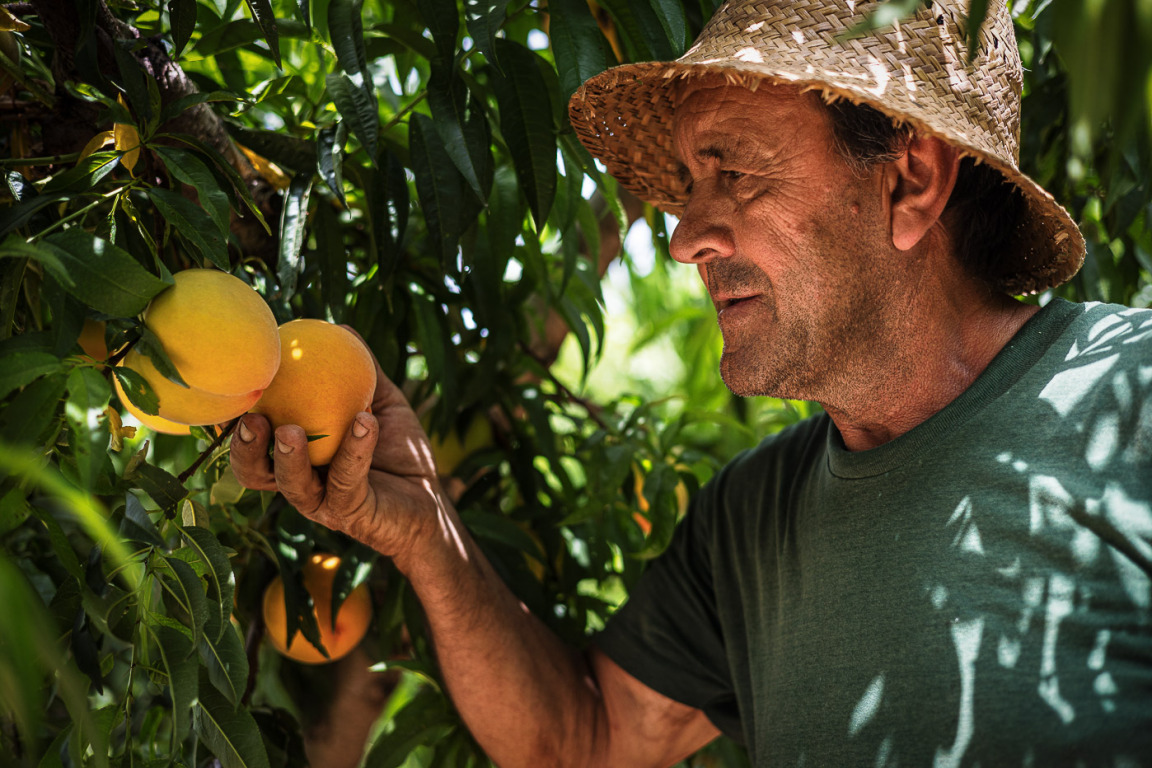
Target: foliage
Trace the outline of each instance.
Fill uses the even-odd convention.
[[[698,295],[673,294],[664,218],[645,212],[656,263],[648,271],[626,260],[636,349],[667,339],[691,363],[664,393],[626,379],[608,396],[584,392],[587,371],[618,364],[605,356],[600,246],[635,217],[631,204],[575,140],[563,106],[581,80],[616,62],[677,56],[712,12],[711,1],[537,0],[410,0],[365,6],[358,0],[179,0],[120,3],[41,0],[0,13],[0,77],[7,206],[0,210],[0,593],[10,615],[0,639],[0,759],[15,765],[302,765],[310,726],[323,721],[335,687],[330,667],[300,668],[262,644],[260,595],[278,571],[284,575],[290,624],[319,637],[298,573],[313,551],[339,552],[344,563],[333,587],[338,597],[366,581],[377,607],[367,651],[396,685],[373,731],[365,766],[486,766],[443,692],[419,607],[391,563],[307,521],[275,495],[241,491],[227,467],[227,431],[196,428],[190,438],[133,431],[109,384],[117,351],[133,343],[164,370],[166,357],[139,314],[180,268],[214,265],[244,278],[265,297],[280,321],[311,316],[354,326],[440,438],[489,418],[496,438],[454,469],[461,515],[502,577],[525,604],[572,644],[584,644],[671,536],[683,500],[735,452],[810,411],[810,405],[731,399],[705,361],[716,354],[715,320]],[[1067,204],[1089,235],[1089,265],[1061,294],[1151,304],[1147,102],[1123,96],[1129,78],[1150,73],[1143,4],[1118,1],[1092,29],[1126,31],[1098,55],[1066,36],[1070,19],[1102,5],[1083,0],[1017,6],[1021,46],[1028,67],[1022,166]],[[76,343],[85,320],[103,321],[112,361],[86,358]],[[741,765],[740,749],[723,739],[692,760],[699,765]],[[1112,101],[1099,102],[1085,86],[1097,55],[1125,62],[1100,74]],[[550,320],[570,328],[571,363],[554,370]],[[155,412],[145,384],[117,373],[141,410]]]

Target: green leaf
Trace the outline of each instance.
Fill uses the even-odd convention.
[[[158,415],[158,398],[154,391],[144,378],[136,371],[120,366],[112,367],[112,372],[119,382],[125,394],[133,405],[148,415]]]
[[[204,565],[209,587],[209,597],[219,605],[220,635],[230,623],[235,587],[235,580],[230,563],[222,545],[213,533],[205,528],[184,526],[179,530],[188,542],[189,548],[195,551]],[[220,639],[219,633],[216,639]]]
[[[279,33],[276,19],[269,0],[246,0],[253,18],[259,26],[264,38],[267,42],[276,65],[282,69],[282,65],[279,48]]]
[[[502,38],[497,40],[496,48],[505,70],[505,76],[494,75],[492,82],[499,108],[501,129],[538,229],[542,229],[552,205],[556,187],[556,145],[552,119],[551,96],[537,65],[537,55],[520,44]]]
[[[331,191],[336,195],[344,207],[348,208],[343,187],[343,167],[344,147],[347,129],[345,123],[341,121],[334,126],[322,129],[317,132],[316,146],[317,150],[317,167],[322,178]]]
[[[141,460],[124,478],[134,483],[150,497],[167,517],[172,518],[175,514],[181,502],[189,493],[175,476],[161,468]]]
[[[607,68],[608,62],[603,35],[585,0],[551,0],[548,7],[551,18],[549,30],[563,97],[566,102],[583,82]]]
[[[254,201],[245,182],[233,166],[215,149],[206,143],[195,138],[181,134],[164,134],[163,138],[175,140],[185,144],[195,149],[202,155],[212,160],[214,168],[230,183],[234,197],[237,201],[237,209],[241,202],[260,223],[267,233],[271,234],[271,230],[264,218],[263,214]],[[242,212],[237,210],[238,215]]]
[[[328,93],[341,116],[365,149],[373,164],[377,153],[379,126],[378,108],[374,96],[357,86],[343,73],[333,73],[326,76]]]
[[[294,295],[297,281],[301,270],[301,255],[306,239],[308,210],[313,174],[309,172],[301,172],[294,177],[285,198],[281,216],[280,229],[280,248],[277,274],[281,288],[281,298],[286,301]]]
[[[178,193],[167,189],[152,187],[147,191],[157,210],[179,235],[183,239],[194,247],[203,259],[210,261],[224,271],[229,271],[230,267],[226,242],[219,229],[205,210]]]
[[[331,0],[328,9],[329,34],[341,68],[354,84],[365,90],[370,95],[374,93],[374,87],[366,53],[362,20],[362,10],[363,0]]]
[[[101,182],[118,165],[119,153],[115,151],[102,151],[93,153],[83,160],[79,161],[75,167],[54,176],[41,190],[41,194],[49,196],[65,192],[74,194],[88,191]]]
[[[313,229],[318,249],[314,252],[320,263],[321,287],[321,298],[335,322],[342,322],[348,290],[348,256],[344,242],[344,232],[338,215],[331,205],[324,202],[317,207]]]
[[[67,378],[62,372],[43,377],[28,385],[8,403],[7,407],[0,411],[0,438],[11,444],[37,444],[58,418],[58,406],[65,392]]]
[[[190,388],[171,360],[158,336],[146,325],[141,328],[141,333],[134,350],[147,357],[159,373],[167,379],[184,388]]]
[[[150,516],[137,497],[131,493],[125,493],[125,513],[119,529],[120,535],[127,540],[148,546],[160,548],[165,547],[165,543]]]
[[[196,0],[169,0],[168,8],[171,25],[172,40],[175,58],[179,58],[184,48],[187,44],[196,26],[198,4]]]
[[[57,357],[47,352],[18,350],[13,353],[0,357],[0,399],[4,398],[13,391],[22,387],[43,376],[64,371],[63,362]]]
[[[498,71],[503,71],[495,54],[495,42],[497,34],[505,20],[508,0],[465,0],[465,12],[467,29],[475,44],[485,58],[495,66]]]
[[[689,42],[684,5],[680,0],[650,0],[650,6],[664,32],[670,58],[679,58],[686,50]]]
[[[0,499],[0,537],[10,532],[23,524],[31,514],[32,509],[23,491],[18,488],[13,488]]]
[[[366,172],[370,174],[368,184],[362,184],[365,190],[371,215],[367,220],[375,246],[375,252],[382,279],[390,276],[399,258],[401,246],[406,232],[410,206],[409,190],[403,164],[395,154],[385,147],[381,152],[376,167]]]
[[[236,707],[213,688],[201,681],[198,698],[193,710],[193,721],[195,732],[221,764],[222,768],[269,768],[268,757],[258,727],[250,712],[245,707]]]
[[[73,369],[67,379],[68,396],[65,405],[65,415],[72,433],[70,443],[83,488],[92,491],[97,474],[108,463],[107,448],[108,434],[106,429],[89,429],[89,413],[103,411],[111,396],[111,388],[104,376],[93,368],[82,367]]]
[[[143,268],[130,254],[109,242],[77,228],[73,228],[52,235],[33,246],[19,249],[20,255],[30,255],[42,264],[60,283],[63,288],[86,305],[106,314],[118,317],[131,317],[141,312],[152,298],[171,284],[155,276]],[[16,244],[9,238],[0,247],[0,255]]]
[[[460,26],[460,16],[456,0],[422,0],[417,6],[427,28],[431,34],[437,50],[437,54],[443,63],[450,63],[454,59]]]
[[[115,41],[111,47],[117,63],[127,100],[135,118],[137,118],[141,127],[152,118],[152,102],[149,96],[147,82],[149,78],[136,56],[130,49],[134,41]]]
[[[14,205],[0,211],[0,237],[4,237],[14,230],[24,226],[34,216],[42,210],[68,196],[62,192],[57,194],[26,194]],[[45,211],[46,215],[52,211]],[[19,240],[23,243],[23,237]]]
[[[260,155],[291,171],[297,172],[312,171],[315,167],[317,151],[312,141],[271,131],[254,130],[240,127],[228,122],[226,126],[230,134],[236,141]]]
[[[431,380],[439,382],[441,386],[441,398],[447,412],[454,412],[456,397],[456,374],[453,347],[440,307],[428,296],[413,296],[412,307],[416,320],[416,339],[418,348],[425,356]]]
[[[451,730],[453,723],[446,706],[446,699],[431,687],[423,689],[393,717],[393,731],[379,737],[365,759],[364,768],[397,768],[404,763],[415,748],[421,745],[436,743],[446,737]]]
[[[230,230],[230,207],[227,193],[220,187],[215,175],[199,158],[187,151],[166,146],[156,146],[154,150],[170,173],[179,181],[193,188],[196,192],[200,204],[212,219],[222,238],[227,238]]]
[[[174,577],[162,576],[161,581],[165,590],[178,602],[186,615],[175,617],[191,629],[193,638],[199,639],[205,635],[204,626],[209,617],[209,602],[199,577],[190,565],[179,557],[165,556],[163,559],[170,569]]]
[[[167,675],[167,685],[165,690],[172,702],[172,720],[176,735],[176,741],[181,744],[191,727],[192,708],[198,696],[199,664],[193,652],[190,640],[179,630],[166,626],[158,626],[154,628],[162,665]]]
[[[459,240],[464,228],[461,223],[461,206],[466,183],[448,154],[430,117],[418,113],[411,116],[409,139],[412,169],[416,179],[417,194],[435,254],[446,268],[455,266]]]
[[[238,704],[241,700],[247,685],[249,674],[249,666],[243,642],[236,628],[230,621],[224,622],[218,641],[207,635],[201,636],[197,642],[197,650],[203,666],[207,671],[212,689],[222,694],[233,704]]]
[[[428,100],[434,124],[448,155],[481,202],[485,202],[492,179],[492,163],[489,146],[487,117],[477,100],[469,98],[468,90],[454,68],[434,62],[428,86]]]

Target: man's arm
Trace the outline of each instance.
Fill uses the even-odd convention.
[[[359,414],[329,468],[325,483],[308,463],[305,433],[297,426],[281,426],[273,436],[267,420],[254,414],[244,415],[231,448],[235,476],[248,488],[280,491],[290,503],[315,522],[348,534],[393,559],[422,602],[448,690],[472,733],[493,760],[504,768],[550,766],[664,766],[673,764],[715,738],[719,733],[702,712],[666,698],[626,673],[603,654],[594,649],[586,659],[568,648],[517,600],[482,555],[439,486],[427,438],[402,394],[377,367],[378,383],[371,414]],[[274,461],[268,458],[267,447],[274,440]]]

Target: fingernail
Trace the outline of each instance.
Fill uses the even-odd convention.
[[[355,437],[361,438],[368,434],[369,426],[365,423],[367,417],[363,415],[358,415],[354,421],[352,428],[352,432]]]
[[[238,426],[238,435],[241,441],[246,442],[251,442],[254,438],[254,434],[246,425],[242,418]]]
[[[287,444],[277,438],[276,443],[277,448],[278,452],[287,455],[292,454],[294,447]]]

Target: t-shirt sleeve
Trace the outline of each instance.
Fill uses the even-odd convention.
[[[625,605],[612,616],[604,630],[593,639],[597,646],[627,672],[652,689],[680,703],[702,710],[714,725],[726,735],[743,744],[744,737],[726,653],[713,585],[709,533],[709,519],[718,477],[694,498],[691,509],[678,527],[667,550],[651,564],[639,580]]]

